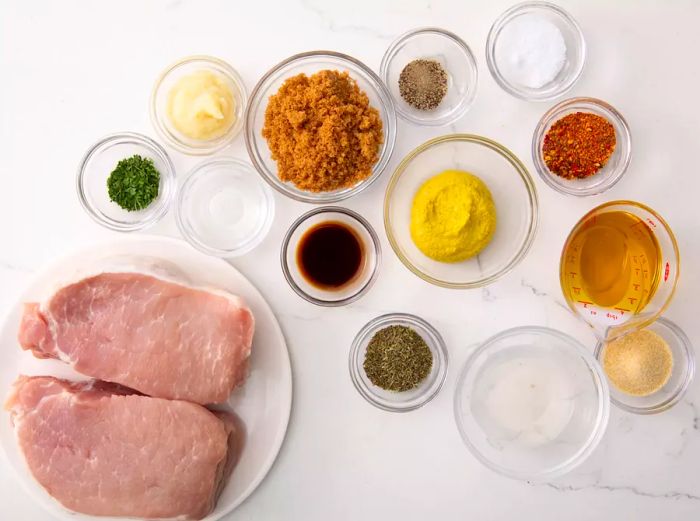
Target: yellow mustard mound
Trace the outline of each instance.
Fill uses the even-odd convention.
[[[443,262],[452,263],[463,261],[480,253],[492,239],[496,226],[496,210],[490,191],[481,179],[468,172],[456,170],[447,170],[427,180],[417,191],[412,204],[410,230],[412,239],[421,252],[432,259]]]

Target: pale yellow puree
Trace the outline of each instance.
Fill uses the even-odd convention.
[[[418,190],[414,198],[411,212],[410,233],[415,244],[426,256],[438,261],[452,263],[458,262],[471,258],[483,250],[492,239],[496,226],[496,210],[490,191],[481,179],[468,172],[456,170],[447,170],[427,180]]]
[[[226,78],[214,72],[206,70],[200,70],[180,78],[170,90],[167,102],[167,114],[174,128],[186,137],[196,140],[210,140],[223,136],[232,126],[236,120],[234,95]]]

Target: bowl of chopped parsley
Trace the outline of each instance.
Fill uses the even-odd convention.
[[[176,191],[174,166],[164,148],[149,137],[135,133],[126,132],[110,135],[100,140],[89,149],[80,164],[77,176],[77,189],[80,203],[93,220],[108,228],[119,231],[131,231],[143,229],[155,223],[166,214],[173,200]]]

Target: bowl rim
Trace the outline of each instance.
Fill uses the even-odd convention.
[[[684,397],[690,386],[693,380],[696,368],[696,364],[692,344],[688,336],[678,325],[662,316],[659,316],[655,321],[634,330],[643,329],[654,324],[660,324],[679,340],[684,355],[685,365],[685,376],[682,383],[678,388],[675,393],[657,404],[644,407],[635,407],[619,400],[611,393],[610,398],[612,403],[619,408],[625,411],[636,414],[645,415],[655,414],[666,411],[675,405]],[[594,356],[600,362],[604,352],[605,342],[599,340],[595,348]]]
[[[570,472],[586,460],[598,446],[607,429],[610,415],[610,394],[606,376],[598,361],[588,349],[574,337],[558,330],[542,326],[519,326],[502,331],[492,336],[480,344],[470,353],[461,370],[455,386],[454,404],[453,409],[455,420],[460,436],[472,455],[476,457],[483,465],[500,474],[515,479],[539,482],[551,480]],[[466,376],[472,367],[476,359],[496,343],[504,339],[522,334],[535,334],[553,336],[565,342],[576,351],[585,363],[593,378],[598,397],[598,410],[597,419],[592,430],[585,443],[570,457],[565,461],[547,469],[533,474],[515,471],[495,463],[480,452],[465,433],[461,412],[463,404],[461,394]]]
[[[404,266],[421,279],[436,286],[453,289],[472,289],[486,286],[497,280],[511,271],[522,261],[532,247],[538,226],[539,216],[537,191],[533,180],[526,167],[518,157],[506,147],[491,139],[474,134],[456,133],[436,137],[424,142],[406,155],[395,169],[385,191],[384,202],[384,226],[387,237],[392,249]],[[504,268],[490,276],[473,282],[462,282],[456,283],[444,281],[431,276],[423,272],[413,265],[402,252],[395,237],[389,218],[389,211],[391,204],[391,197],[396,184],[410,162],[421,153],[435,145],[451,141],[475,143],[489,148],[499,154],[511,164],[517,172],[524,183],[529,199],[532,216],[522,247],[508,263]]]
[[[388,85],[389,64],[393,61],[400,45],[417,35],[430,34],[449,39],[460,48],[473,77],[468,94],[462,97],[456,110],[437,118],[419,119],[409,112],[404,110],[401,105],[395,98],[390,89],[388,89],[398,116],[407,121],[416,125],[435,126],[446,126],[461,118],[472,106],[478,90],[478,68],[474,54],[465,41],[453,32],[434,26],[427,26],[412,29],[400,35],[389,45],[382,58],[380,66],[380,74],[384,84]]]
[[[158,222],[169,210],[174,200],[176,189],[176,171],[172,160],[163,146],[151,138],[143,134],[129,131],[108,134],[99,139],[92,145],[88,149],[81,160],[77,169],[76,180],[76,189],[80,204],[89,216],[97,223],[109,229],[122,232],[130,232],[144,229]],[[88,200],[84,188],[84,183],[88,166],[91,160],[108,144],[112,142],[119,142],[125,140],[134,141],[141,146],[154,152],[165,165],[165,171],[159,173],[163,182],[164,193],[162,197],[160,207],[149,217],[132,223],[122,224],[110,219],[105,219]],[[161,193],[157,199],[161,198]]]
[[[360,60],[339,52],[326,50],[314,50],[295,54],[276,64],[261,77],[251,92],[244,116],[244,135],[247,152],[254,168],[259,174],[273,189],[294,200],[314,204],[332,204],[349,198],[361,192],[373,184],[386,169],[393,154],[397,132],[397,118],[392,96],[385,84],[377,74]],[[256,151],[258,138],[253,129],[253,108],[262,103],[264,88],[268,80],[290,64],[316,58],[325,58],[337,59],[342,62],[348,62],[360,70],[369,78],[369,82],[378,94],[382,108],[386,113],[386,120],[382,118],[383,130],[385,137],[377,162],[373,165],[371,175],[350,188],[332,192],[294,192],[279,180],[276,169],[274,172],[268,170]]]
[[[245,84],[241,76],[236,69],[223,59],[208,55],[189,55],[169,64],[157,77],[153,85],[149,102],[149,112],[151,123],[159,137],[176,150],[187,155],[200,156],[212,154],[229,146],[242,130],[244,126],[243,122],[249,98]],[[157,110],[157,96],[162,84],[167,77],[182,66],[198,62],[219,69],[223,70],[230,81],[234,83],[241,97],[233,93],[235,99],[242,107],[240,117],[233,124],[226,134],[212,140],[201,141],[201,145],[193,146],[176,139],[167,130],[162,123]]]
[[[323,307],[339,307],[352,303],[366,294],[373,285],[378,277],[381,263],[381,246],[379,238],[375,230],[367,220],[355,211],[340,206],[322,206],[305,212],[294,221],[285,234],[280,250],[280,261],[284,277],[291,288],[296,294],[308,302]],[[340,300],[326,300],[309,295],[295,282],[287,262],[287,255],[290,245],[291,237],[300,226],[310,218],[322,213],[340,213],[349,217],[358,223],[370,236],[374,249],[374,267],[368,280],[352,294]]]
[[[381,314],[366,323],[358,332],[353,340],[349,354],[349,368],[351,379],[355,388],[364,399],[376,407],[385,411],[403,413],[412,411],[422,407],[435,398],[443,388],[447,377],[449,362],[449,354],[442,335],[429,323],[424,319],[414,314],[399,312]],[[369,333],[381,326],[387,326],[399,321],[408,323],[418,328],[426,331],[435,339],[435,348],[441,357],[434,357],[440,364],[436,369],[436,379],[434,384],[426,389],[424,393],[415,398],[410,406],[391,405],[383,401],[379,401],[365,384],[359,374],[362,369],[362,362],[359,358],[361,346]]]
[[[629,125],[621,113],[608,103],[600,99],[591,97],[575,97],[561,101],[546,111],[540,119],[534,131],[531,146],[532,161],[538,174],[549,187],[562,194],[580,197],[587,197],[601,194],[609,190],[619,182],[627,171],[631,161],[632,151],[632,139]],[[626,150],[616,170],[611,173],[606,182],[589,188],[577,188],[572,184],[568,186],[564,183],[560,183],[554,180],[556,174],[551,173],[542,159],[540,151],[545,135],[545,130],[558,119],[562,117],[562,113],[577,105],[593,106],[611,116],[615,120],[614,127],[621,129],[621,135],[616,137],[621,141]]]
[[[269,186],[261,182],[251,165],[245,161],[232,157],[213,157],[204,160],[192,167],[179,183],[176,196],[175,213],[176,224],[182,237],[192,246],[205,254],[228,258],[241,256],[253,250],[265,239],[271,228],[275,213],[275,201]],[[216,167],[229,167],[237,171],[242,171],[254,177],[256,181],[261,188],[267,209],[264,223],[259,233],[251,237],[241,246],[231,249],[226,249],[211,247],[188,231],[182,215],[182,209],[184,197],[188,192],[195,180],[210,169]]]
[[[612,206],[632,206],[640,208],[648,212],[655,217],[664,228],[668,234],[672,244],[673,252],[676,262],[676,273],[673,282],[673,287],[668,297],[657,313],[641,322],[639,322],[637,328],[644,328],[660,318],[667,309],[673,299],[677,290],[677,286],[681,271],[681,260],[679,247],[674,232],[665,219],[649,206],[641,202],[630,200],[612,200],[598,205],[587,212],[572,226],[563,243],[560,255],[559,268],[560,289],[563,291],[561,284],[562,276],[563,261],[567,245],[572,236],[574,231],[588,219],[600,210]],[[595,330],[594,326],[583,319],[578,312],[575,307],[569,300],[565,298],[569,310],[580,320],[588,325],[591,329]]]
[[[587,48],[584,36],[580,26],[570,13],[558,5],[547,1],[538,0],[521,2],[509,8],[498,16],[492,25],[487,36],[485,50],[487,66],[493,78],[502,89],[513,96],[525,101],[542,102],[552,100],[562,95],[571,89],[581,77],[587,59]],[[545,95],[534,95],[525,92],[505,79],[498,68],[495,57],[495,47],[501,30],[513,17],[523,10],[532,8],[541,9],[554,12],[569,24],[577,35],[577,40],[581,55],[580,65],[569,80],[563,83],[556,89]]]

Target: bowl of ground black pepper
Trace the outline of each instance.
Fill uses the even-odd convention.
[[[143,229],[157,222],[166,214],[172,203],[176,190],[174,165],[163,147],[145,135],[129,132],[124,132],[107,136],[91,146],[83,158],[77,172],[76,185],[80,203],[91,218],[100,224],[112,230],[128,232]]]
[[[414,315],[398,313],[379,316],[366,324],[357,335],[350,350],[349,367],[352,380],[357,390],[368,402],[381,409],[392,412],[405,412],[417,409],[432,400],[439,392],[445,381],[448,363],[447,351],[443,340],[439,333],[426,321]]]
[[[363,63],[347,55],[329,51],[312,51],[293,56],[278,64],[262,77],[252,92],[245,117],[245,135],[248,152],[254,166],[266,182],[281,193],[298,201],[321,204],[340,201],[356,194],[370,186],[384,170],[392,153],[396,136],[396,116],[391,96],[379,77]]]
[[[437,28],[429,27],[412,30],[400,36],[389,46],[381,62],[380,73],[393,98],[397,113],[404,119],[412,123],[420,125],[442,126],[450,124],[462,116],[470,107],[476,94],[477,80],[477,65],[471,50],[463,40],[453,33]]]
[[[532,144],[533,161],[540,176],[550,187],[561,193],[578,196],[593,196],[607,191],[619,181],[627,170],[631,157],[631,138],[628,126],[622,115],[608,103],[594,98],[581,97],[566,100],[556,105],[543,115],[534,132]]]

